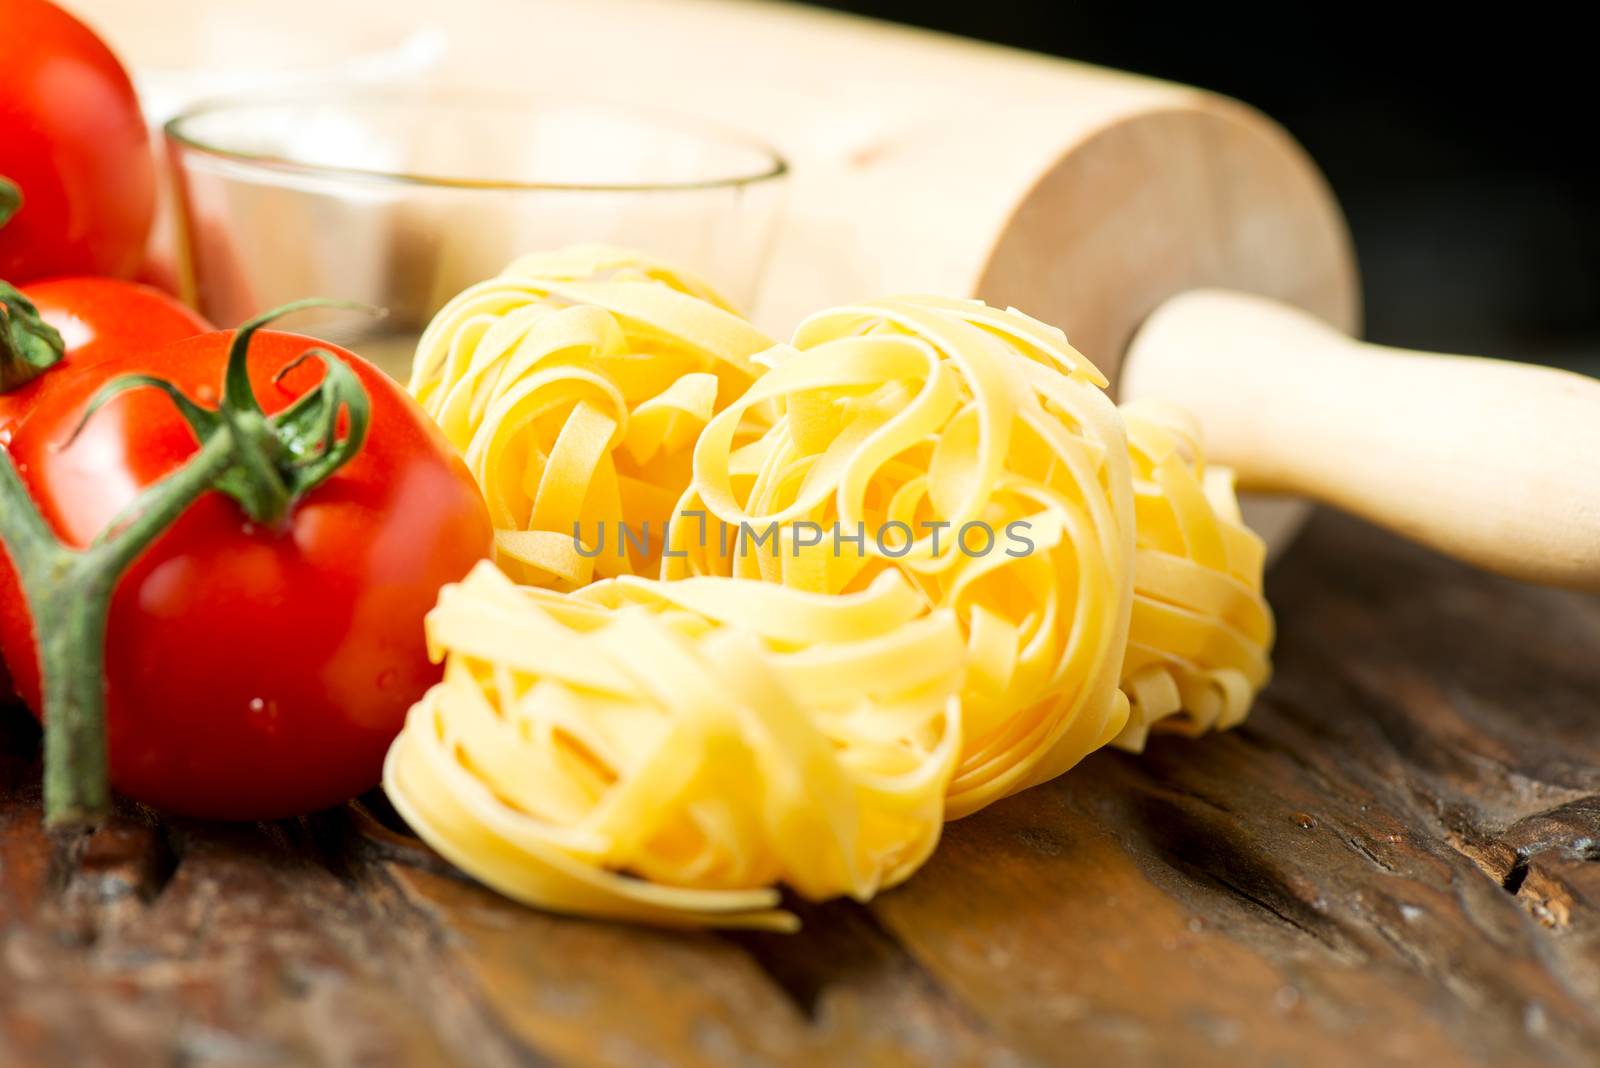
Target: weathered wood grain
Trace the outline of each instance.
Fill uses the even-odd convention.
[[[308,820],[241,828],[165,820],[131,805],[93,836],[53,842],[38,826],[36,732],[19,714],[0,718],[0,1064],[678,1065],[901,1064],[1594,1064],[1600,1036],[1600,601],[1527,588],[1472,573],[1345,519],[1320,515],[1269,583],[1281,623],[1277,678],[1244,729],[1201,741],[1160,738],[1141,757],[1102,752],[1062,778],[951,826],[934,860],[908,884],[868,905],[801,906],[806,928],[798,936],[663,933],[554,917],[515,906],[459,877],[400,828],[380,798]]]

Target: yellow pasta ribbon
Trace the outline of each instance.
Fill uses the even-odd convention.
[[[1261,591],[1266,546],[1242,521],[1230,470],[1204,465],[1197,427],[1188,413],[1166,405],[1132,404],[1122,407],[1134,466],[1137,527],[1134,605],[1121,685],[1132,705],[1130,721],[1114,744],[1138,752],[1152,728],[1194,735],[1242,723],[1255,696],[1271,676],[1268,655],[1274,636],[1273,617]]]
[[[974,301],[912,295],[832,309],[802,322],[789,345],[772,345],[690,275],[616,250],[587,248],[528,258],[451,302],[421,340],[411,389],[468,456],[500,529],[498,563],[443,591],[427,631],[446,676],[413,710],[384,768],[388,795],[417,833],[460,867],[514,898],[559,911],[661,924],[792,928],[773,888],[782,883],[807,898],[866,897],[907,877],[932,852],[942,823],[1059,774],[1106,743],[1137,750],[1153,729],[1195,733],[1237,725],[1268,676],[1273,623],[1261,590],[1264,547],[1242,523],[1228,471],[1206,466],[1193,420],[1172,408],[1111,405],[1102,375],[1052,326]],[[594,540],[671,519],[669,551],[589,552]]]
[[[431,647],[448,654],[445,678],[411,712],[386,761],[384,783],[399,814],[445,857],[510,897],[557,911],[675,926],[719,925],[793,930],[795,917],[777,907],[779,881],[812,900],[847,894],[862,900],[910,875],[934,849],[943,820],[943,800],[960,739],[961,636],[950,612],[926,613],[922,599],[896,574],[887,574],[857,595],[830,597],[713,578],[664,583],[628,578],[604,581],[569,596],[514,584],[486,562],[459,584],[446,588],[426,623]]]
[[[750,360],[773,342],[729,309],[708,285],[688,273],[625,251],[597,245],[519,258],[499,276],[464,290],[441,310],[421,337],[408,389],[463,455],[484,493],[496,531],[496,559],[513,577],[528,584],[574,590],[596,577],[655,573],[673,505],[688,484],[692,446],[704,423],[751,384],[760,369]],[[636,537],[620,543],[624,529]]]

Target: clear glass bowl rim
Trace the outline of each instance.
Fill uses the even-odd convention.
[[[168,141],[189,151],[264,170],[307,176],[460,190],[625,193],[703,191],[742,187],[776,180],[788,174],[789,164],[778,151],[757,137],[709,121],[663,110],[573,96],[536,97],[493,91],[365,86],[221,95],[193,102],[162,125]],[[703,179],[651,182],[552,182],[462,178],[306,162],[268,153],[256,153],[212,143],[189,133],[184,127],[191,121],[222,112],[272,106],[302,106],[349,107],[354,104],[396,105],[454,103],[479,108],[517,109],[592,108],[671,128],[702,140],[736,146],[764,159],[765,164],[750,171]]]

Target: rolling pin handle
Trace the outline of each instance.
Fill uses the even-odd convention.
[[[1190,408],[1204,427],[1208,457],[1236,469],[1241,489],[1303,496],[1339,507],[1464,561],[1517,579],[1600,592],[1600,380],[1565,371],[1476,357],[1415,353],[1356,342],[1305,313],[1265,298],[1222,290],[1196,290],[1168,300],[1146,321],[1128,351],[1119,385],[1122,399],[1161,399]]]

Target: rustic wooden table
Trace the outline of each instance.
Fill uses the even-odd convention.
[[[1600,1048],[1600,601],[1528,588],[1469,572],[1346,519],[1322,514],[1270,578],[1281,625],[1277,678],[1243,730],[1198,742],[1162,738],[1142,757],[1103,752],[1064,777],[951,826],[934,860],[905,886],[871,903],[802,908],[806,929],[795,936],[666,933],[558,918],[518,907],[459,878],[398,829],[377,800],[303,821],[246,827],[170,822],[129,807],[90,839],[52,843],[38,824],[37,733],[20,713],[6,713],[0,772],[0,1065],[32,1065],[825,1064],[1595,1064]]]

